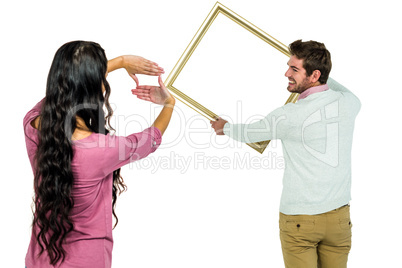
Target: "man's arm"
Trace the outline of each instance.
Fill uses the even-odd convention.
[[[214,121],[210,122],[212,127],[215,131],[217,135],[226,135],[235,140],[246,143],[256,142],[268,140],[281,139],[287,136],[289,132],[289,127],[290,117],[292,113],[287,111],[284,106],[279,108],[278,108],[270,113],[264,118],[260,120],[253,123],[247,124],[231,124],[222,118],[218,118]]]
[[[329,78],[327,82],[329,88],[335,91],[339,92],[345,96],[349,96],[351,98],[349,98],[353,103],[353,107],[356,108],[357,113],[360,109],[361,105],[361,103],[358,97],[345,87],[333,79],[331,78]]]

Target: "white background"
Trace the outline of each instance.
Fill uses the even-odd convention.
[[[145,160],[123,168],[122,173],[129,190],[118,199],[117,210],[120,222],[114,232],[113,267],[209,267],[283,267],[279,238],[278,213],[283,166],[280,142],[274,143],[261,155],[247,147],[222,137],[216,138],[209,128],[209,122],[178,101],[176,111],[159,150]],[[333,65],[331,76],[353,91],[361,100],[362,108],[356,122],[353,149],[353,176],[351,209],[353,225],[353,244],[349,259],[349,267],[395,267],[399,262],[401,233],[399,229],[400,199],[400,151],[399,104],[401,96],[400,12],[396,1],[286,1],[250,0],[246,1],[222,0],[223,4],[285,44],[298,39],[323,41],[332,53]],[[32,171],[26,154],[22,124],[23,115],[44,96],[47,74],[55,52],[65,42],[79,39],[95,41],[101,44],[109,59],[124,54],[140,55],[156,62],[165,69],[167,76],[215,3],[215,0],[193,1],[26,1],[0,3],[1,112],[2,116],[1,149],[2,186],[0,190],[1,219],[0,224],[0,267],[24,267],[24,260],[30,237],[32,189]],[[122,69],[108,76],[113,91],[111,101],[115,106],[115,124],[118,134],[123,135],[138,131],[152,123],[157,108],[132,96],[130,90],[135,85]],[[223,76],[216,82],[203,75],[197,78],[205,84],[237,79],[253,83],[253,77],[241,74],[265,68],[264,64],[246,65],[228,63],[235,72],[234,77]],[[253,94],[266,94],[270,87],[263,84],[256,87],[235,89],[242,99],[251,100]],[[279,91],[285,90],[286,80],[283,76],[283,89],[269,92],[269,96],[282,102]],[[157,79],[140,76],[140,82],[156,84]],[[260,113],[264,115],[274,108],[267,105]],[[285,60],[279,67],[284,75],[287,67]],[[190,166],[184,169],[179,163],[185,159]],[[243,57],[247,50],[238,49],[237,53]],[[226,114],[223,105],[216,113]]]

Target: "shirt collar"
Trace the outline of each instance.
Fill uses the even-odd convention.
[[[328,85],[326,84],[322,85],[321,85],[309,88],[304,91],[299,95],[298,100],[299,100],[303,99],[312,94],[325,91],[329,89]]]

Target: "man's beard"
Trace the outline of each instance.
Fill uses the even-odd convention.
[[[307,76],[301,83],[294,88],[295,89],[290,90],[290,89],[289,85],[288,88],[287,88],[289,92],[293,93],[297,93],[301,94],[303,92],[307,89],[313,86],[312,85],[310,82],[309,83]]]

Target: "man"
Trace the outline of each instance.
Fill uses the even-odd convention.
[[[351,226],[349,206],[351,187],[351,149],[355,118],[360,110],[360,101],[351,92],[329,77],[332,64],[330,54],[324,44],[313,41],[304,42],[298,40],[289,45],[291,55],[285,75],[288,79],[288,91],[300,93],[297,104],[290,103],[271,112],[263,120],[250,124],[231,124],[220,118],[210,123],[218,135],[227,135],[236,140],[249,143],[267,140],[278,139],[282,141],[285,163],[282,194],[280,206],[280,236],[285,266],[306,268],[313,267],[346,267],[348,255],[351,247]]]

